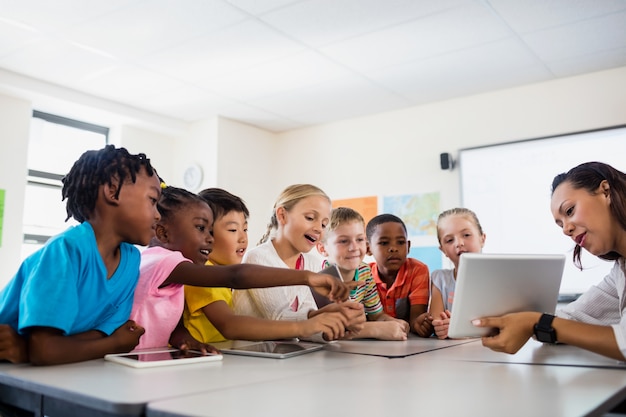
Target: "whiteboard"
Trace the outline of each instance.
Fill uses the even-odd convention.
[[[487,236],[483,252],[488,253],[529,253],[545,254],[566,253],[567,259],[560,291],[561,294],[576,294],[584,292],[592,285],[598,283],[608,272],[614,263],[602,260],[582,250],[583,271],[578,270],[571,260],[575,244],[557,227],[550,211],[551,183],[556,175],[566,171],[583,162],[598,161],[607,163],[626,173],[626,125],[610,128],[473,148],[461,149],[459,153],[459,167],[461,186],[461,200],[463,206],[475,211]]]

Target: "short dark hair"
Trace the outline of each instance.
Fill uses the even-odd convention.
[[[243,213],[247,219],[249,216],[249,211],[244,201],[240,197],[236,196],[229,192],[220,188],[208,188],[199,192],[198,195],[209,205],[213,212],[214,220],[216,220],[222,217],[232,211]]]
[[[387,214],[381,214],[374,217],[369,221],[366,227],[366,236],[368,241],[371,241],[371,239],[374,234],[377,227],[382,224],[391,222],[394,223],[399,223],[405,231],[405,234],[408,234],[406,226],[402,219],[395,215],[385,213]]]
[[[553,194],[557,187],[563,183],[567,182],[575,189],[584,189],[591,194],[596,193],[602,182],[606,180],[609,184],[610,208],[612,215],[616,218],[623,229],[626,230],[626,174],[618,170],[607,164],[599,162],[585,162],[571,169],[567,172],[556,175],[552,182],[551,193]],[[575,264],[578,268],[583,269],[580,258],[581,252],[581,247],[577,244],[574,250],[573,259]],[[616,260],[622,256],[618,253],[613,251],[597,257],[607,260]]]
[[[90,150],[83,153],[62,180],[62,201],[67,199],[66,206],[67,220],[72,217],[81,223],[89,219],[95,208],[98,195],[99,186],[105,184],[112,185],[114,178],[119,182],[116,194],[117,198],[125,181],[129,177],[134,184],[136,181],[137,175],[143,166],[148,176],[157,175],[146,155],[141,153],[135,155],[131,154],[124,148],[117,148],[113,145],[108,145],[99,150]]]

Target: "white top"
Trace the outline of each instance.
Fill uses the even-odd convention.
[[[318,309],[317,308],[309,286],[298,285],[300,286],[287,286],[240,290],[234,290],[233,304],[236,314],[252,316],[275,320],[290,320],[294,321],[307,320],[309,311]],[[248,251],[243,258],[243,262],[281,268],[289,268],[279,256],[270,240],[268,241]],[[304,262],[304,269],[318,273],[322,268],[323,259],[313,251],[303,254]]]
[[[557,316],[590,324],[605,325],[610,325],[613,329],[618,346],[622,354],[626,357],[626,320],[624,316],[626,299],[625,295],[626,283],[624,258],[620,258],[615,264],[609,274],[597,285],[593,286],[576,300],[558,311]]]
[[[454,276],[454,269],[441,269],[432,271],[431,276],[431,283],[441,292],[444,308],[446,310],[451,311],[454,298],[454,294],[456,283]]]

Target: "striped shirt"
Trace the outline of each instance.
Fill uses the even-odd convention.
[[[363,304],[365,313],[367,315],[381,313],[383,309],[375,283],[372,274],[371,269],[367,263],[361,262],[354,274],[353,281],[364,281],[364,284],[351,291],[350,296],[350,301],[351,301]],[[323,267],[325,268],[331,265],[325,259]]]

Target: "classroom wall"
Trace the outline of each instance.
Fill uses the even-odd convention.
[[[314,127],[276,134],[220,117],[212,117],[195,123],[187,124],[126,108],[118,103],[107,105],[104,100],[84,97],[55,86],[53,90],[55,98],[70,99],[80,104],[82,120],[111,127],[113,143],[127,147],[133,152],[145,152],[169,184],[181,186],[184,169],[193,162],[202,165],[204,177],[200,188],[222,187],[242,197],[251,209],[250,241],[253,246],[264,231],[275,199],[280,191],[289,184],[307,182],[320,186],[334,199],[376,195],[410,194],[435,191],[440,192],[442,209],[460,204],[458,167],[455,171],[441,171],[439,164],[439,153],[450,152],[456,157],[457,149],[618,125],[626,122],[626,66],[610,70],[451,100]],[[25,181],[15,181],[15,172],[25,172],[28,132],[32,109],[31,101],[0,93],[0,132],[4,138],[0,161],[0,187],[8,190],[2,245],[0,249],[0,289],[15,272],[19,263],[23,198]],[[71,106],[48,106],[42,110],[72,117]],[[51,90],[42,83],[29,82],[24,88]],[[107,114],[106,121],[98,119],[104,108]],[[10,82],[20,83],[21,79],[14,75]],[[110,115],[120,115],[119,123]]]
[[[215,185],[241,197],[245,202],[250,212],[249,227],[249,244],[252,248],[266,231],[266,225],[269,221],[273,204],[273,199],[281,190],[277,180],[285,173],[280,168],[276,156],[278,152],[276,135],[261,129],[224,118],[219,118],[218,129],[219,142],[216,165],[218,169]]]
[[[2,145],[0,153],[0,189],[5,190],[5,196],[2,225],[0,251],[0,289],[19,268],[22,236],[22,226],[27,165],[27,159],[28,141],[20,140],[29,135],[29,125],[32,114],[30,102],[0,95],[0,138],[2,138]],[[13,179],[23,177],[24,181],[17,182]]]
[[[617,125],[626,123],[626,66],[615,69],[434,103],[422,106],[293,131],[278,135],[278,154],[281,172],[288,173],[288,177],[278,177],[277,182],[282,186],[297,182],[311,182],[321,187],[334,199],[376,195],[410,194],[436,191],[440,192],[442,210],[460,204],[460,196],[458,167],[453,171],[441,171],[439,153],[450,152],[456,158],[458,149]]]

